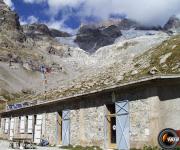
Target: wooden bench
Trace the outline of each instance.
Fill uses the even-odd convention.
[[[10,143],[9,147],[15,149],[13,148],[20,149],[34,149],[35,147],[35,145],[33,143],[31,138],[13,138],[10,142]]]

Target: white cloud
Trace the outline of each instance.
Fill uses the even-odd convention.
[[[28,24],[37,23],[39,19],[34,16],[30,16],[26,19],[22,19],[21,17],[20,21],[21,25]]]
[[[76,8],[82,4],[84,4],[81,11],[78,15],[83,19],[83,18],[88,16],[92,16],[92,15],[100,18],[101,19],[108,19],[111,13],[112,14],[121,14],[123,13],[127,15],[127,17],[135,20],[141,23],[146,24],[153,25],[151,24],[158,25],[163,25],[171,15],[180,13],[180,0],[47,0],[50,10],[51,13],[52,11],[52,15],[55,15],[60,11],[67,7],[74,8]]]
[[[77,15],[83,20],[85,17],[90,16],[95,16],[99,18],[104,20],[108,19],[111,14],[126,14],[128,18],[135,20],[143,24],[152,25],[162,25],[167,21],[170,16],[180,14],[180,0],[23,0],[24,2],[29,3],[40,3],[45,2],[48,4],[49,8],[48,14],[53,18],[61,11],[61,13],[62,11],[64,16],[68,16],[71,11],[70,12],[68,11],[72,8],[77,8],[81,5],[81,8]]]
[[[10,0],[4,0],[5,3],[12,9],[14,9],[14,5],[12,1]]]
[[[68,6],[69,7],[78,7],[82,2],[83,1],[85,0],[47,0],[47,2],[49,6],[49,10],[52,15],[54,15],[58,14],[59,11],[63,9],[61,8],[64,8]]]
[[[144,24],[157,25],[162,25],[166,23],[170,16],[180,13],[180,1],[178,0],[148,0],[150,1],[144,0],[134,0],[133,2],[130,0],[122,0],[121,3],[118,4],[118,2],[113,4],[114,11],[112,12],[116,13],[121,12],[125,12],[128,16],[128,17],[138,21]],[[120,8],[118,7],[119,5],[120,7]]]
[[[177,16],[180,20],[180,14],[177,14]]]
[[[51,28],[63,31],[67,32],[71,34],[74,34],[78,31],[73,29],[72,29],[68,27],[64,24],[65,19],[60,20],[56,21],[58,20],[52,20],[54,19],[50,20],[49,22],[44,22],[44,24],[45,24],[50,28]]]

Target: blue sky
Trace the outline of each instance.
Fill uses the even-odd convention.
[[[94,22],[101,21],[106,21],[112,18],[120,18],[123,16],[134,20],[147,25],[164,25],[170,16],[175,15],[180,16],[180,0],[152,0],[146,1],[148,0],[3,0],[19,14],[21,24],[39,22],[47,24],[49,27],[64,30],[71,32],[75,31],[81,24]]]
[[[21,20],[22,24],[38,22],[50,24],[52,19],[55,24],[59,22],[61,22],[58,24],[61,24],[62,19],[63,21],[63,24],[58,26],[58,25],[54,25],[55,28],[60,28],[60,26],[64,26],[64,28],[66,28],[75,29],[79,27],[81,23],[80,18],[75,15],[77,11],[76,9],[71,10],[71,13],[69,10],[69,15],[67,19],[66,20],[63,20],[63,18],[62,12],[60,11],[54,16],[50,15],[48,11],[49,11],[49,9],[48,4],[44,2],[45,3],[25,3],[21,1],[23,0],[13,0],[14,10],[18,13],[20,17],[20,22]],[[53,25],[52,26],[53,28]]]

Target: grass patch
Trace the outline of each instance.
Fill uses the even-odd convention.
[[[158,46],[146,52],[140,56],[136,57],[134,60],[134,66],[137,71],[138,69],[138,74],[134,75],[131,75],[131,72],[129,72],[124,75],[126,81],[132,80],[136,80],[140,78],[145,77],[151,76],[149,73],[150,69],[154,67],[158,70],[157,74],[161,75],[172,74],[179,74],[180,72],[180,35],[176,35],[178,36],[174,36],[167,40],[163,42]],[[171,53],[171,54],[163,63],[159,63],[162,58],[162,56],[164,56],[169,53]],[[148,66],[144,67],[142,67],[144,63],[145,63],[149,60]]]
[[[145,146],[144,145],[143,150],[160,150],[160,148],[156,146]]]
[[[69,146],[63,146],[59,148],[63,149],[74,150],[102,150],[102,149],[96,146],[93,146],[89,147],[91,146],[83,147],[79,145],[78,145],[74,147],[71,145]]]

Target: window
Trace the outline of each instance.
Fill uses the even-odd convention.
[[[26,121],[27,125],[27,133],[32,133],[33,131],[33,116],[27,116],[27,123]]]
[[[23,116],[21,117],[20,118],[20,133],[25,133],[25,117]]]
[[[28,133],[28,116],[26,116],[25,119],[25,133]]]
[[[8,134],[9,128],[9,119],[7,118],[5,118],[5,124],[4,133],[7,134]]]
[[[18,120],[18,133],[20,133],[20,123],[21,117],[19,117]]]
[[[35,140],[35,128],[37,115],[34,115],[33,118],[33,125],[32,129],[34,134],[33,135],[33,140]]]
[[[19,132],[22,133],[32,133],[32,127],[33,121],[32,123],[33,119],[32,121],[32,116],[21,116],[23,117],[19,117]]]

